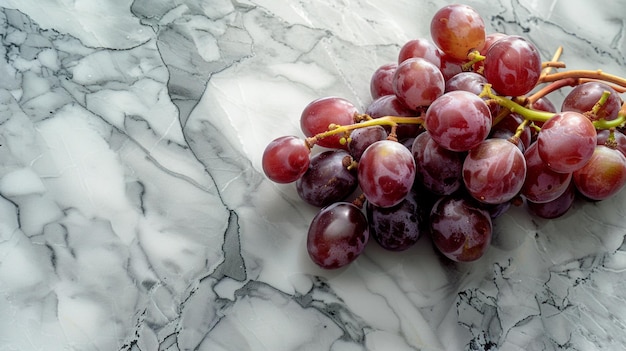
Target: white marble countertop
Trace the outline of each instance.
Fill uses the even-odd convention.
[[[369,79],[376,67],[394,60],[401,45],[409,39],[429,36],[430,17],[445,1],[420,2],[376,0],[332,1],[242,0],[117,1],[5,0],[0,2],[0,272],[0,350],[486,350],[613,350],[626,348],[626,244],[626,191],[600,203],[578,203],[565,217],[547,221],[532,217],[522,208],[514,208],[495,221],[494,243],[485,256],[475,263],[453,264],[439,258],[426,238],[404,253],[390,253],[372,245],[349,267],[328,272],[318,268],[308,258],[305,247],[306,228],[317,210],[299,200],[293,185],[277,185],[265,179],[260,166],[261,152],[269,141],[281,135],[299,134],[299,112],[311,100],[328,95],[342,96],[363,109],[370,102]],[[581,1],[467,1],[484,16],[488,30],[524,35],[538,46],[545,61],[560,44],[564,47],[563,61],[571,68],[599,69],[626,76],[626,1],[595,3]]]

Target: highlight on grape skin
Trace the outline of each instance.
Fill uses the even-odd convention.
[[[290,183],[295,181],[301,177],[307,170],[310,164],[309,149],[303,140],[295,136],[284,136],[276,139],[269,143],[264,151],[262,158],[262,167],[267,177],[271,180],[277,183]]]
[[[370,100],[357,99],[363,106],[358,107],[345,98],[333,96],[317,98],[304,107],[300,116],[300,126],[304,137],[283,137],[270,142],[263,155],[263,169],[269,179],[277,183],[293,182],[302,201],[318,208],[307,233],[307,250],[313,263],[325,269],[345,267],[358,258],[368,245],[377,245],[389,251],[407,251],[427,240],[444,257],[459,264],[479,260],[488,252],[495,224],[511,207],[523,207],[531,217],[552,220],[568,213],[577,201],[601,201],[617,195],[626,185],[626,106],[621,96],[626,90],[626,79],[597,69],[588,70],[570,69],[560,59],[562,51],[559,47],[551,59],[543,62],[535,45],[527,38],[498,32],[486,33],[483,21],[475,10],[466,5],[449,5],[438,10],[431,21],[431,38],[413,38],[401,45],[397,57],[389,62],[380,62],[364,85],[369,89]],[[563,93],[564,99],[559,109],[550,101],[554,92]]]

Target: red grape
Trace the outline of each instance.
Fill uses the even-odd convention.
[[[331,124],[342,125],[349,125],[354,123],[354,115],[359,112],[354,105],[345,99],[337,97],[325,97],[313,101],[306,106],[301,115],[300,124],[304,135],[308,137],[327,131]],[[320,139],[317,144],[328,148],[347,149],[347,145],[341,144],[340,139],[344,136],[340,135],[334,135]]]
[[[527,170],[526,179],[522,188],[521,193],[529,200],[536,203],[548,202],[554,200],[564,193],[569,185],[572,177],[572,173],[559,173],[548,168],[539,155],[538,149],[536,141],[523,153],[526,160]]]
[[[415,162],[411,152],[403,145],[397,142],[388,140],[383,140],[374,143],[368,147],[362,155],[358,165],[358,177],[361,188],[367,200],[376,206],[383,207],[390,207],[398,204],[407,196],[413,184],[415,177]]]
[[[496,204],[505,202],[510,200],[518,194],[523,185],[527,170],[524,156],[516,145],[504,139],[486,139],[476,147],[470,150],[463,164],[463,178],[467,191],[476,199],[487,204]]]
[[[570,111],[557,114],[544,123],[540,133],[537,138],[538,150],[541,159],[546,163],[548,167],[557,172],[569,173],[583,167],[591,157],[594,151],[596,144],[596,130],[591,121],[585,116],[577,112]]]
[[[410,109],[404,104],[394,95],[387,95],[379,98],[371,102],[371,103],[366,109],[365,113],[373,118],[377,118],[387,116],[401,116],[405,117],[420,116],[419,112]],[[398,138],[401,139],[414,136],[418,134],[420,130],[420,126],[416,124],[401,124],[397,126],[396,133]],[[387,132],[390,132],[390,127],[386,128]]]
[[[393,80],[394,93],[402,103],[411,109],[416,110],[421,107],[430,105],[434,100],[443,94],[445,86],[444,78],[439,68],[432,63],[422,58],[410,58],[398,65]]]
[[[440,146],[431,138],[429,133],[425,132],[417,136],[414,141],[412,147],[412,153],[416,162],[416,179],[421,183],[429,190],[438,195],[449,195],[456,191],[461,186],[462,182],[463,155],[459,153],[448,150]]]
[[[580,169],[576,170],[573,174],[574,182],[579,192],[586,197],[593,200],[602,200],[611,197],[621,190],[626,183],[626,157],[618,150],[601,145],[597,145],[590,160]]]
[[[598,119],[612,120],[616,118],[621,107],[621,99],[615,90],[606,84],[599,82],[587,82],[577,86],[567,95],[563,101],[561,111],[575,111],[583,114],[592,110],[594,106],[599,100],[605,91],[609,92],[609,96],[605,103],[599,108],[595,114],[589,115],[592,120],[600,120]]]
[[[373,99],[376,99],[382,96],[394,94],[393,87],[393,77],[397,68],[397,63],[388,63],[379,67],[372,75],[370,82],[370,93]]]
[[[295,181],[301,177],[308,169],[310,162],[310,151],[304,140],[294,136],[283,136],[272,141],[266,146],[262,158],[262,167],[267,177],[271,180],[277,183],[290,183]]]
[[[342,200],[353,192],[358,185],[355,172],[352,172],[343,165],[344,158],[351,158],[348,152],[344,150],[328,150],[312,156],[308,170],[296,182],[296,188],[299,196],[309,204],[320,207]]]
[[[541,59],[539,51],[534,44],[519,36],[507,36],[492,44],[485,56],[484,65],[484,74],[488,81],[492,84],[493,88],[501,94],[511,96],[520,96],[528,93],[535,87],[539,79],[541,72]]]
[[[470,201],[461,197],[446,196],[440,199],[433,207],[430,217],[432,238],[435,245],[438,250],[447,257],[454,261],[461,262],[475,261],[481,257],[487,250],[490,244],[492,236],[492,222],[489,213],[485,210],[481,209]]]
[[[478,95],[482,92],[484,84],[488,82],[485,77],[477,73],[473,72],[461,72],[446,81],[445,86],[445,92],[448,92],[458,90],[462,90],[470,92]]]
[[[360,209],[351,203],[343,202],[337,202],[321,209],[313,219],[308,230],[307,241],[307,250],[312,261],[321,267],[327,269],[334,269],[342,267],[352,262],[360,255],[369,239],[369,230],[367,220],[365,216]]]
[[[432,103],[426,112],[425,121],[425,126],[434,140],[441,146],[452,151],[467,151],[481,143],[488,135],[490,131],[492,122],[492,117],[489,109],[486,103],[476,95],[468,92],[459,90],[450,92],[443,95]]]
[[[552,219],[557,218],[565,214],[572,206],[576,197],[576,188],[573,181],[570,181],[564,193],[557,198],[551,201],[543,203],[535,203],[531,201],[527,201],[527,205],[529,212],[539,217],[547,219]]]
[[[626,135],[616,129],[613,133],[613,140],[615,144],[614,147],[621,152],[626,156]],[[610,135],[610,130],[600,130],[597,134],[597,145],[606,145]]]
[[[398,63],[401,63],[408,59],[413,58],[422,58],[432,63],[439,68],[441,67],[441,52],[434,43],[428,40],[420,38],[407,41],[401,48],[398,55]]]
[[[468,53],[474,50],[479,50],[484,46],[485,38],[485,25],[483,20],[479,13],[469,6],[460,4],[454,4],[443,7],[436,12],[431,20],[430,30],[434,42],[442,51],[456,59],[463,60],[467,58]]]

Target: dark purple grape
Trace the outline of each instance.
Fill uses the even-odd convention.
[[[348,170],[344,163],[345,158],[352,159],[346,150],[330,150],[314,155],[311,159],[308,170],[296,182],[296,186],[299,196],[309,204],[320,207],[342,200],[349,195],[357,188],[358,184],[355,171]]]
[[[358,161],[365,150],[372,144],[377,141],[384,140],[388,137],[386,130],[381,126],[372,126],[370,127],[360,128],[352,131],[350,137],[348,145],[348,150],[354,159]]]
[[[400,204],[387,208],[378,207],[367,201],[366,209],[367,217],[370,228],[370,234],[383,248],[393,251],[402,251],[408,249],[416,243],[420,236],[420,228],[419,205],[417,201],[415,192],[411,192]]]
[[[369,228],[366,217],[360,209],[352,203],[342,202],[337,202],[321,209],[313,219],[308,231],[307,242],[307,250],[312,261],[321,267],[327,269],[335,269],[345,266],[353,261],[361,254],[369,239]]]
[[[475,205],[473,201],[462,197],[452,196],[444,196],[434,206],[430,214],[431,234],[434,244],[440,252],[453,261],[462,262],[474,261],[482,257],[490,245],[492,234],[492,221],[489,213]]]
[[[429,133],[425,132],[416,137],[411,149],[416,163],[416,180],[422,183],[428,189],[432,192],[439,195],[449,195],[456,191],[462,184],[463,154],[448,150],[440,146],[431,138]]]

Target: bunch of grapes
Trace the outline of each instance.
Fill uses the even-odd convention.
[[[307,240],[308,255],[319,266],[330,269],[347,265],[359,256],[371,237],[385,249],[399,251],[409,249],[427,232],[438,250],[452,261],[465,262],[479,259],[489,247],[493,228],[492,221],[513,205],[525,205],[531,214],[544,218],[556,218],[567,212],[577,197],[597,201],[613,196],[626,185],[626,138],[621,129],[626,119],[626,106],[619,95],[626,90],[626,80],[597,70],[557,71],[566,65],[559,61],[561,50],[549,61],[543,62],[535,45],[521,36],[486,33],[483,19],[474,9],[466,5],[454,4],[442,8],[431,18],[431,39],[419,38],[403,44],[398,55],[398,61],[385,64],[373,72],[370,84],[372,101],[362,114],[351,102],[339,97],[324,97],[311,102],[302,112],[300,122],[304,137],[284,136],[272,141],[263,152],[262,165],[267,178],[278,183],[294,183],[303,201],[321,208],[310,224]],[[558,110],[547,96],[552,92],[568,86],[573,87]],[[314,147],[320,148],[320,152],[312,153]]]

